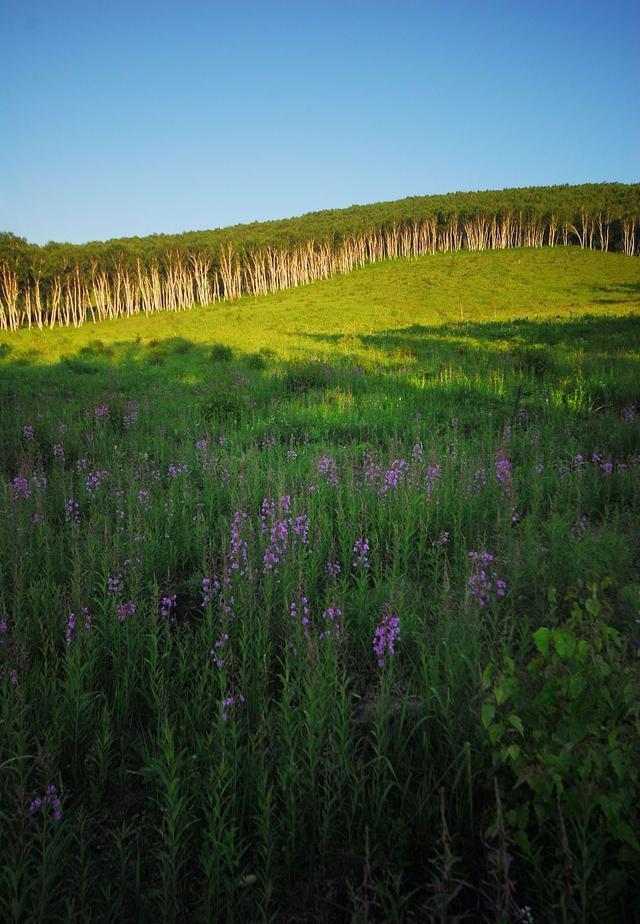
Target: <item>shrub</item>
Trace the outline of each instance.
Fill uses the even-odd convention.
[[[563,625],[541,627],[533,634],[533,647],[522,670],[507,656],[499,670],[491,663],[483,673],[482,723],[489,738],[494,770],[507,792],[505,815],[515,842],[532,865],[542,842],[547,855],[555,859],[554,880],[567,882],[564,904],[582,919],[597,893],[603,893],[605,906],[630,885],[640,862],[640,784],[638,736],[640,686],[637,669],[628,654],[624,636],[604,620],[597,585],[591,585],[591,596],[582,604],[574,602],[570,618]]]
[[[211,351],[211,359],[216,362],[227,362],[233,359],[233,352],[229,346],[222,344],[213,344]]]

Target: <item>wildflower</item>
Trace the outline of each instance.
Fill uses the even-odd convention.
[[[293,461],[297,459],[297,453],[294,449],[289,449],[287,453],[287,457],[288,461]]]
[[[300,620],[300,624],[305,628],[305,635],[308,631],[308,627],[310,623],[308,600],[305,596],[301,596],[299,604],[292,602],[290,606],[290,618],[293,620]]]
[[[637,414],[637,409],[635,405],[631,404],[626,407],[623,412],[623,416],[624,420],[627,424],[631,424],[635,421]]]
[[[14,501],[22,499],[29,499],[31,491],[30,493],[29,481],[25,478],[21,476],[16,476],[11,483],[12,497]]]
[[[102,404],[94,407],[94,419],[99,420],[104,419],[108,416],[109,412],[109,406],[106,404]]]
[[[342,611],[337,607],[330,607],[323,612],[322,617],[323,622],[326,627],[320,634],[319,638],[322,640],[326,637],[331,636],[336,637],[340,635],[342,627]]]
[[[365,537],[361,537],[356,540],[353,549],[353,553],[355,556],[353,563],[353,567],[357,570],[367,570],[369,566],[368,551],[369,553],[369,540]]]
[[[76,616],[73,612],[68,615],[67,621],[66,634],[66,643],[68,647],[72,644],[75,632],[76,624]]]
[[[581,541],[584,536],[587,528],[587,517],[583,515],[578,517],[574,525],[573,530],[573,534],[577,541]]]
[[[44,521],[45,518],[43,512],[35,512],[32,517],[31,522],[33,526],[41,525]]]
[[[55,785],[48,785],[43,796],[36,796],[30,804],[29,811],[32,815],[43,809],[51,809],[54,821],[60,821],[62,817],[61,799]]]
[[[224,698],[222,702],[222,719],[226,724],[229,720],[231,710],[241,704],[245,703],[245,697],[241,694],[235,695],[237,696],[230,695]]]
[[[264,498],[261,505],[260,515],[261,521],[261,527],[262,531],[267,531],[270,525],[276,517],[276,507],[275,500],[271,498]]]
[[[65,454],[64,448],[62,444],[56,442],[52,448],[53,457],[56,459],[61,461],[64,460]]]
[[[229,637],[228,633],[225,633],[215,642],[214,646],[210,651],[210,655],[218,668],[222,668],[226,660],[222,656],[224,652],[224,648],[229,641]]]
[[[473,600],[482,609],[490,602],[492,590],[496,597],[504,597],[506,590],[506,582],[498,577],[493,567],[494,556],[488,552],[470,551],[467,556],[475,562],[475,569],[468,581],[467,596]]]
[[[141,489],[138,493],[137,497],[140,504],[146,510],[149,506],[149,499],[150,495],[147,490]]]
[[[423,446],[421,442],[417,442],[413,447],[411,455],[413,464],[418,465],[422,464],[424,460],[424,453]]]
[[[373,638],[373,650],[377,659],[378,667],[383,668],[386,656],[393,656],[395,652],[395,645],[400,639],[400,634],[399,617],[388,614],[382,616],[381,622],[376,629]]]
[[[119,573],[114,576],[109,575],[107,581],[107,588],[108,592],[113,593],[117,593],[121,592],[124,588],[124,583],[122,577],[123,576]]]
[[[436,539],[432,541],[432,548],[435,548],[441,546],[447,545],[449,540],[449,533],[443,530]]]
[[[79,523],[80,517],[80,506],[72,497],[65,502],[65,518],[67,522]]]
[[[499,484],[505,487],[510,485],[512,478],[512,468],[511,463],[507,457],[505,450],[501,449],[496,452],[495,459],[495,476]]]
[[[381,485],[378,491],[379,496],[383,496],[391,489],[396,489],[404,480],[405,474],[408,464],[406,460],[402,459],[398,460],[393,460],[390,467],[385,471]]]
[[[175,479],[184,474],[189,470],[186,464],[180,465],[173,464],[169,464],[167,472],[169,478]]]
[[[242,531],[248,522],[248,515],[243,511],[236,511],[234,514],[231,529],[231,551],[230,555],[231,561],[231,569],[238,572],[242,577],[246,574],[248,563],[248,548],[246,540],[242,536]]]
[[[325,571],[328,577],[333,579],[337,577],[341,572],[341,566],[338,561],[334,561],[328,560],[325,566]]]
[[[107,478],[109,473],[106,471],[95,470],[95,471],[90,472],[85,481],[85,485],[90,495],[95,496],[102,484],[105,478]]]
[[[425,476],[426,489],[428,498],[431,498],[433,490],[435,484],[441,480],[441,466],[437,464],[427,466],[426,478]]]
[[[25,424],[22,429],[22,434],[25,441],[30,442],[34,441],[34,427],[30,424]]]
[[[161,601],[159,611],[160,616],[165,617],[170,617],[172,610],[176,608],[177,596],[174,592],[173,594],[164,596]]]
[[[122,623],[124,623],[128,617],[135,615],[136,611],[136,604],[133,602],[127,602],[119,605],[117,611],[118,620]]]
[[[129,400],[127,403],[127,412],[123,417],[123,426],[128,430],[132,428],[137,422],[139,414],[139,403],[133,400]]]
[[[337,469],[336,460],[326,455],[323,455],[318,462],[317,470],[319,474],[323,475],[327,484],[331,486],[338,486]]]
[[[67,646],[71,646],[74,639],[77,627],[77,618],[74,612],[68,614],[65,637]],[[80,614],[82,618],[82,628],[85,633],[88,633],[91,629],[92,621],[91,616],[87,607],[81,607]]]

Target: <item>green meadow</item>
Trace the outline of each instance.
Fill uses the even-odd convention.
[[[630,922],[639,905],[640,823],[640,261],[620,253],[558,248],[451,253],[382,262],[298,288],[179,312],[0,335],[0,912],[1,921],[455,922]]]

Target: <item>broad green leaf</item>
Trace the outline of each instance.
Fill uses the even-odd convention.
[[[559,629],[554,631],[553,636],[554,645],[558,654],[561,658],[569,658],[576,650],[577,644],[575,636],[567,629]]]
[[[487,729],[491,724],[495,715],[495,708],[492,702],[485,702],[482,707],[481,715],[483,726]]]
[[[534,633],[533,638],[536,646],[543,656],[548,657],[549,651],[549,641],[551,630],[542,626],[541,628]]]

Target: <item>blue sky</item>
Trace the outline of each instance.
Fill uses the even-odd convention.
[[[461,1],[457,2],[351,0],[314,2],[148,0],[0,0],[0,41],[4,53],[0,94],[0,230],[10,230],[40,243],[50,240],[78,241],[206,228],[413,195],[468,189],[607,180],[628,182],[640,179],[640,2]]]

